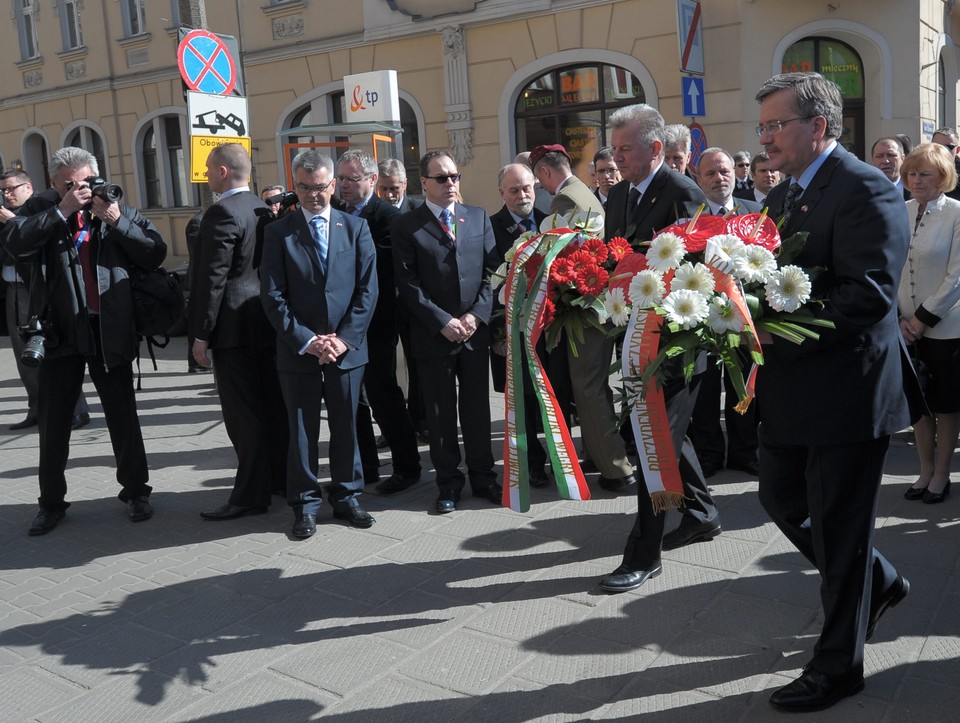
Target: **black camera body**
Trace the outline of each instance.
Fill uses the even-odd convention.
[[[265,199],[265,201],[268,205],[279,204],[277,215],[278,217],[289,208],[298,203],[299,199],[295,192],[284,192]]]
[[[83,180],[90,189],[93,195],[102,199],[108,203],[114,203],[119,201],[123,195],[123,190],[119,185],[110,183],[98,176],[90,176]]]
[[[51,322],[34,315],[29,319],[27,323],[17,328],[18,333],[25,346],[20,357],[22,364],[31,367],[38,367],[44,359],[46,348],[52,348],[57,345],[58,341]]]

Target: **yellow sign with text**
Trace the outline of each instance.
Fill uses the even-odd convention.
[[[252,153],[252,143],[250,137],[219,137],[211,135],[191,135],[191,183],[203,183],[207,182],[206,173],[206,160],[211,150],[216,147],[230,143],[238,143],[244,147],[248,153]]]

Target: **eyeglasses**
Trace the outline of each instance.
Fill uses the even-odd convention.
[[[939,144],[951,151],[955,150],[957,148],[957,144],[945,143],[941,143]]]
[[[460,180],[462,174],[458,173],[454,173],[452,174],[441,175],[431,176],[426,176],[424,177],[430,179],[440,184],[445,184],[449,181],[456,183]]]
[[[330,183],[313,186],[309,186],[298,182],[296,186],[297,191],[308,195],[324,193],[330,185]]]
[[[797,117],[784,120],[778,120],[758,125],[755,129],[758,137],[763,137],[765,134],[770,135],[775,135],[780,132],[786,124],[798,120],[808,120],[814,116],[806,116],[802,117]]]
[[[372,174],[363,174],[365,175],[351,177],[349,176],[337,176],[337,181],[341,183],[351,182],[355,184],[369,177]]]
[[[0,189],[0,193],[5,194],[12,193],[23,186],[28,185],[27,182],[24,182],[13,186],[7,187]]]

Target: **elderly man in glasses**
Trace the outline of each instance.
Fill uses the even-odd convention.
[[[492,292],[488,280],[489,270],[497,267],[495,240],[490,220],[483,209],[458,203],[460,173],[452,156],[444,150],[427,152],[420,160],[420,173],[426,201],[422,206],[394,218],[391,227],[395,276],[400,302],[405,305],[410,318],[411,345],[421,382],[430,446],[439,492],[435,510],[440,513],[454,512],[466,481],[462,470],[457,431],[458,410],[468,476],[473,495],[499,505],[501,498],[491,447],[491,428],[488,392],[490,331],[488,325],[492,307]]]

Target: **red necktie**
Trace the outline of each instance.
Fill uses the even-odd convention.
[[[87,308],[92,313],[99,314],[100,308],[99,290],[97,281],[95,263],[91,256],[90,241],[90,230],[86,222],[82,211],[78,211],[74,219],[75,231],[73,235],[73,241],[76,246],[81,267],[86,294]]]

